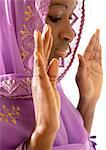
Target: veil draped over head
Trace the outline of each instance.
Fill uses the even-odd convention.
[[[0,97],[5,98],[11,97],[16,99],[21,97],[22,98],[31,97],[31,80],[33,72],[33,61],[34,41],[33,34],[34,30],[38,30],[42,31],[46,18],[51,0],[3,0],[1,1],[0,2]],[[84,0],[78,0],[77,4],[72,17],[73,19],[71,23],[76,34],[75,38],[74,39],[70,44],[70,46],[68,54],[66,58],[61,60],[60,63],[60,67],[58,81],[61,80],[71,65],[73,61],[75,54],[76,51],[78,47],[84,22]]]

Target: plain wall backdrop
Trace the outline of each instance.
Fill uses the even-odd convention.
[[[85,8],[86,13],[85,20],[85,24],[83,30],[82,38],[78,49],[77,53],[83,54],[84,51],[92,35],[96,30],[98,28],[99,28],[101,32],[100,35],[101,35],[100,39],[101,39],[103,63],[103,76],[104,76],[102,89],[101,94],[101,95],[96,106],[94,118],[92,128],[91,135],[95,135],[97,136],[96,141],[98,145],[97,148],[97,150],[106,150],[106,95],[105,97],[106,93],[106,4],[105,0],[85,0]],[[75,81],[75,75],[77,70],[78,64],[78,59],[76,54],[76,58],[72,66],[66,75],[61,81],[62,85],[66,95],[67,95],[74,105],[77,106],[77,104],[79,99],[78,90]]]

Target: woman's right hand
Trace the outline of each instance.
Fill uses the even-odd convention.
[[[32,134],[31,139],[30,137],[29,148],[31,150],[36,150],[37,148],[40,150],[40,147],[42,150],[42,147],[46,149],[51,149],[48,147],[51,147],[54,141],[55,135],[58,130],[60,125],[60,121],[59,117],[60,113],[60,96],[58,92],[56,87],[58,72],[58,60],[54,58],[51,61],[47,67],[47,61],[49,57],[51,50],[53,42],[53,40],[50,26],[46,24],[43,30],[43,34],[42,35],[41,34],[40,32],[35,31],[34,34],[35,45],[34,56],[34,68],[32,82],[32,92],[34,107],[35,112],[36,124],[34,132]],[[43,38],[42,40],[42,36],[43,35]]]

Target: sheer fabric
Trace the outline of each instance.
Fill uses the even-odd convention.
[[[48,11],[50,0],[1,0],[0,3],[0,149],[5,150],[21,150],[26,149],[26,141],[30,136],[34,129],[35,122],[34,117],[34,113],[32,97],[31,88],[31,80],[33,72],[33,59],[34,43],[33,34],[34,30],[38,30],[42,31]],[[89,136],[84,127],[82,119],[79,113],[73,106],[65,96],[59,83],[58,84],[58,88],[61,98],[62,105],[61,110],[60,121],[61,119],[61,125],[59,130],[55,141],[53,146],[53,150],[93,150],[92,144],[90,140]],[[79,0],[73,14],[73,19],[70,23],[75,31],[76,35],[75,39],[70,43],[69,52],[66,58],[60,61],[60,69],[58,79],[59,82],[63,77],[71,65],[73,61],[75,53],[77,49],[81,36],[82,29],[84,21],[84,0]]]

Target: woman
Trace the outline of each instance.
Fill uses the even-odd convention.
[[[83,56],[79,55],[79,66],[76,78],[77,84],[79,88],[80,98],[77,111],[63,93],[60,83],[57,83],[63,75],[63,71],[58,75],[58,71],[59,65],[58,60],[61,58],[67,60],[70,55],[70,51],[69,44],[73,46],[69,43],[76,38],[80,37],[79,31],[75,32],[72,27],[73,21],[72,19],[75,6],[80,12],[84,9],[82,2],[82,7],[78,9],[79,3],[74,0],[56,0],[48,1],[50,0],[20,1],[5,1],[0,1],[0,16],[1,20],[0,27],[0,65],[1,63],[0,72],[1,76],[0,78],[1,82],[0,87],[1,87],[0,94],[1,95],[0,102],[1,103],[0,110],[0,127],[1,133],[0,138],[0,146],[1,150],[20,150],[24,149],[31,150],[51,150],[49,149],[60,150],[91,150],[95,148],[90,141],[89,134],[91,127],[93,116],[95,106],[99,97],[102,81],[101,52],[101,47],[99,41],[99,30],[93,35],[89,43]],[[66,64],[60,63],[60,68]],[[66,66],[65,71],[70,66]],[[77,12],[73,15],[76,17]],[[76,49],[74,46],[74,53]],[[45,24],[46,21],[49,25]],[[32,38],[34,33],[34,39]],[[67,47],[69,51],[66,51]],[[30,83],[32,78],[32,84]],[[71,19],[72,23],[70,24]],[[73,58],[72,56],[71,63]],[[79,22],[83,21],[83,19]]]

